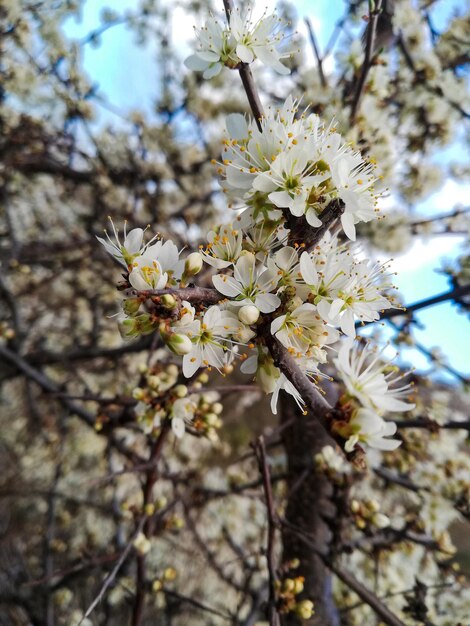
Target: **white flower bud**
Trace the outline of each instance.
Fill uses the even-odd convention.
[[[203,264],[203,258],[199,252],[194,252],[189,255],[185,260],[184,273],[187,276],[193,276],[197,274],[201,271]]]
[[[222,413],[223,409],[223,405],[219,402],[216,402],[212,404],[212,410],[216,415],[220,415]]]
[[[210,426],[215,427],[219,420],[218,416],[214,413],[207,413],[205,417],[206,423]]]
[[[166,369],[167,374],[175,378],[178,376],[179,372],[178,366],[174,364],[169,364],[167,368]]]
[[[173,333],[167,338],[165,338],[167,345],[171,351],[178,355],[182,356],[191,352],[193,345],[189,337],[183,334]]]
[[[133,545],[137,552],[142,556],[148,553],[151,547],[151,543],[143,533],[139,533],[135,538],[133,542]]]
[[[379,528],[385,528],[389,526],[390,524],[390,519],[385,515],[381,513],[377,513],[373,516],[372,520],[374,525]]]
[[[240,308],[238,312],[238,318],[242,323],[247,325],[251,325],[257,322],[259,318],[260,312],[256,306],[252,305],[245,305]]]

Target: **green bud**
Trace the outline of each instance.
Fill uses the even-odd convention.
[[[141,300],[138,298],[128,298],[123,301],[122,307],[126,315],[131,316],[131,317],[137,314],[141,305]]]
[[[139,387],[137,387],[133,389],[132,394],[133,398],[139,401],[142,401],[145,396],[145,393],[143,389]]]
[[[211,408],[213,413],[217,414],[215,415],[219,415],[222,413],[223,409],[223,405],[219,402],[214,402],[216,403],[213,403]]]
[[[165,336],[165,341],[170,350],[176,354],[181,356],[190,353],[193,348],[193,345],[189,337],[183,334],[173,333],[166,337]]]
[[[164,308],[168,310],[171,310],[175,308],[177,304],[177,302],[173,295],[169,294],[164,294],[161,298],[161,303]]]
[[[187,277],[194,276],[200,272],[203,266],[203,260],[201,254],[198,252],[193,252],[185,259],[184,274]]]
[[[124,336],[131,337],[149,334],[154,331],[155,328],[150,316],[151,315],[146,314],[142,314],[135,317],[129,318],[123,321],[121,326]]]

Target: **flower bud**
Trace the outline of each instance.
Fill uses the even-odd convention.
[[[164,309],[171,310],[175,308],[177,304],[176,300],[173,295],[169,294],[164,294],[161,298],[161,303]]]
[[[216,402],[212,404],[212,413],[213,411],[216,415],[220,415],[223,411],[223,406],[220,402]]]
[[[295,612],[298,617],[302,619],[309,619],[312,617],[314,610],[313,612],[314,603],[310,600],[304,600],[299,603],[296,606]]]
[[[161,496],[155,500],[155,505],[156,509],[161,509],[167,506],[168,502],[166,497],[165,496]]]
[[[133,389],[132,393],[132,397],[136,400],[141,401],[143,400],[145,396],[145,392],[142,388],[138,387],[137,387]]]
[[[157,375],[151,375],[147,377],[147,382],[149,387],[153,389],[158,389],[161,383],[161,377]]]
[[[194,252],[189,255],[185,260],[184,273],[187,277],[196,275],[201,271],[203,264],[203,260],[201,254],[198,252]]]
[[[298,577],[294,579],[294,587],[293,591],[295,595],[297,595],[301,593],[304,589],[304,578],[302,577]]]
[[[279,369],[275,366],[273,361],[269,356],[260,361],[258,367],[256,374],[256,379],[258,383],[262,390],[266,393],[272,393],[275,387],[276,382],[280,375]]]
[[[167,346],[170,350],[176,354],[181,356],[190,353],[193,348],[193,345],[189,337],[186,335],[176,333],[172,333],[164,338]]]
[[[181,384],[174,386],[174,391],[175,395],[179,398],[183,398],[187,395],[188,391],[188,389],[186,385]]]
[[[171,567],[169,567],[165,569],[163,576],[165,580],[171,581],[175,580],[177,576],[177,572],[175,568]]]
[[[151,547],[151,543],[150,542],[145,535],[141,531],[135,538],[133,542],[134,547],[138,553],[138,554],[142,556],[148,553]]]
[[[136,336],[149,334],[154,331],[155,327],[151,319],[150,315],[146,314],[142,314],[135,317],[126,319],[122,322],[121,327],[123,335],[127,337],[132,337]]]
[[[352,512],[355,513],[359,512],[360,508],[360,503],[356,500],[355,499],[351,501],[350,507]]]
[[[123,301],[122,306],[124,313],[129,316],[134,316],[138,311],[141,305],[141,300],[138,298],[128,298]]]
[[[218,416],[214,413],[207,413],[205,417],[205,420],[208,425],[214,427],[218,424],[219,420]]]
[[[387,516],[382,513],[377,513],[373,516],[372,521],[374,525],[381,529],[384,528],[388,527],[390,524],[390,520]]]
[[[252,305],[245,305],[240,308],[238,312],[238,317],[240,321],[244,324],[248,325],[252,325],[258,321],[260,315],[260,311],[256,306]]]

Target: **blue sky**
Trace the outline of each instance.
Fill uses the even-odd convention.
[[[150,43],[144,47],[136,46],[134,34],[121,24],[103,34],[101,47],[85,46],[83,59],[86,72],[99,84],[99,91],[111,105],[111,109],[126,113],[132,110],[142,110],[152,119],[153,104],[158,96],[159,84],[156,57],[156,46]],[[418,240],[407,254],[396,257],[393,268],[399,272],[394,281],[399,288],[405,302],[411,303],[448,290],[447,279],[435,271],[442,266],[442,258],[451,259],[461,254],[462,237],[444,236],[426,240]],[[416,331],[416,338],[428,347],[439,346],[456,369],[465,374],[470,374],[467,355],[470,351],[470,336],[467,319],[449,304],[442,304],[420,312],[417,316],[424,328]],[[309,16],[314,27],[320,48],[324,49],[336,22],[342,15],[345,3],[340,0],[304,0],[295,4],[300,17]],[[118,14],[135,6],[135,0],[85,0],[81,20],[70,20],[63,26],[67,35],[75,39],[80,39],[99,26],[102,8],[111,6]],[[441,190],[414,206],[420,215],[445,213],[452,210],[457,203],[464,204],[470,195],[470,185],[448,181]],[[173,8],[173,22],[182,60],[190,50],[187,44],[192,38],[192,24],[182,10]],[[459,2],[446,1],[436,2],[433,16],[436,23],[445,23]],[[462,155],[462,145],[457,143],[434,157],[447,163]],[[417,368],[428,369],[428,361],[414,350],[405,350],[404,357]],[[119,118],[106,109],[102,109],[97,123],[119,123]],[[313,55],[307,46],[307,59],[313,63]],[[304,24],[299,22],[299,31],[304,32]]]

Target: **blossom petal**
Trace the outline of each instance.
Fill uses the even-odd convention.
[[[236,48],[236,53],[242,62],[249,64],[250,63],[254,60],[254,55],[251,49],[246,46],[242,44],[238,44]]]
[[[208,62],[204,60],[197,54],[193,54],[185,59],[184,64],[187,68],[193,71],[204,71],[208,66]]]
[[[230,137],[236,140],[242,140],[248,138],[249,131],[247,123],[245,117],[241,114],[235,113],[227,116],[226,121],[226,127]]]
[[[212,277],[212,281],[215,288],[221,293],[229,297],[237,297],[241,291],[239,283],[232,277],[225,275],[218,274]]]

